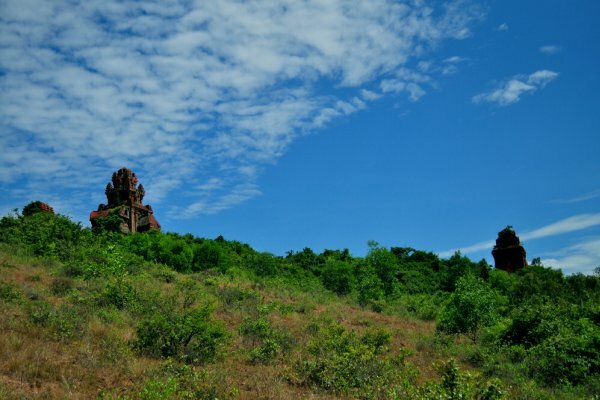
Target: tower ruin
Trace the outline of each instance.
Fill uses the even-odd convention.
[[[90,221],[93,227],[98,225],[100,218],[105,218],[112,214],[116,214],[123,220],[120,226],[122,233],[133,233],[147,231],[153,229],[160,229],[160,225],[153,215],[153,211],[151,206],[142,203],[145,192],[143,185],[139,184],[135,173],[126,168],[122,168],[112,174],[112,181],[108,183],[105,189],[105,194],[107,198],[108,204],[100,204],[97,211],[90,212]]]

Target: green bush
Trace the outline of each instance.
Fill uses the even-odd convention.
[[[460,371],[455,360],[451,358],[446,362],[437,363],[435,366],[441,377],[441,382],[428,382],[424,387],[420,388],[420,395],[416,396],[418,399],[445,400],[464,400],[468,399],[479,400],[501,400],[504,396],[504,391],[499,382],[493,379],[488,381]]]
[[[531,374],[538,380],[546,385],[569,384],[580,384],[586,382],[590,376],[600,373],[600,328],[588,320],[582,319],[561,328],[556,334],[546,339],[530,349],[525,360]]]
[[[269,253],[258,253],[252,257],[249,263],[251,269],[259,276],[273,276],[278,272],[279,268],[279,264],[275,256]]]
[[[397,293],[399,289],[398,275],[400,271],[397,258],[391,251],[385,248],[378,247],[377,242],[369,242],[370,250],[365,259],[367,263],[373,270],[381,282],[381,286],[386,296],[391,296]]]
[[[390,381],[393,369],[390,363],[377,357],[385,348],[389,342],[389,335],[379,332],[359,337],[355,332],[347,330],[337,323],[333,323],[321,328],[307,348],[311,358],[296,362],[296,370],[299,376],[300,384],[317,387],[323,390],[344,394],[356,393],[357,390],[362,392],[374,387],[383,386]]]
[[[437,329],[440,331],[448,333],[463,333],[468,335],[471,339],[475,340],[478,330],[483,327],[492,325],[499,320],[497,309],[496,293],[481,279],[471,275],[466,275],[458,279],[456,291],[451,296],[450,300],[441,313]]]
[[[403,295],[392,303],[391,306],[396,309],[405,310],[410,314],[415,316],[423,320],[431,321],[437,319],[441,310],[449,298],[449,295],[445,292],[438,291],[432,294],[421,294]]]
[[[222,325],[217,321],[211,319],[211,309],[205,306],[181,311],[171,310],[165,313],[158,313],[142,321],[137,328],[137,340],[135,344],[141,353],[153,357],[176,357],[188,363],[198,364],[215,361],[219,352],[227,342],[228,334]]]
[[[221,246],[217,243],[212,241],[206,241],[201,244],[193,246],[193,270],[196,271],[204,270],[213,268],[217,268],[223,272],[227,270],[227,264],[225,261],[225,256]]]
[[[279,329],[273,328],[266,315],[269,311],[259,312],[259,317],[249,317],[245,318],[239,329],[240,334],[255,347],[250,351],[248,359],[251,363],[257,363],[268,364],[272,363],[284,352],[289,350],[292,344],[290,335],[286,332]]]
[[[510,323],[501,334],[500,339],[502,342],[514,345],[520,344],[528,348],[536,345],[548,338],[558,333],[562,320],[555,305],[549,302],[547,298],[537,296],[513,309],[509,315],[510,319]]]
[[[136,291],[130,282],[122,279],[108,279],[98,297],[98,304],[102,306],[113,306],[118,309],[121,310],[128,308],[133,308],[137,304],[138,298]]]
[[[370,348],[374,349],[375,354],[382,354],[388,351],[388,345],[391,339],[391,333],[383,328],[377,329],[370,329],[366,331],[360,339],[361,343],[362,343]]]
[[[96,234],[100,234],[108,232],[111,233],[122,233],[121,224],[123,223],[123,219],[119,216],[118,211],[111,211],[107,216],[103,217],[99,217],[95,219],[94,224],[92,228],[92,232]]]
[[[345,295],[350,293],[356,285],[356,279],[354,276],[352,266],[347,262],[331,259],[326,261],[321,274],[321,278],[324,286],[328,289],[340,295]]]
[[[73,288],[73,280],[69,278],[65,277],[57,277],[52,280],[50,287],[51,291],[54,295],[61,296],[65,294]]]
[[[49,329],[51,337],[56,340],[64,341],[83,334],[82,330],[83,326],[83,320],[74,307],[65,305],[62,305],[57,308],[44,301],[34,301],[29,304],[27,309],[30,321],[35,325],[45,327]]]
[[[281,351],[281,348],[278,342],[274,339],[269,338],[264,340],[262,344],[251,351],[248,360],[252,363],[269,364],[273,362],[277,358]]]
[[[189,365],[167,360],[153,378],[149,380],[144,384],[138,397],[142,398],[153,399],[217,400],[231,399],[235,398],[238,393],[237,389],[233,388],[229,388],[228,382],[225,381],[226,375],[219,373],[215,374],[204,369],[200,369]]]
[[[385,302],[385,294],[383,288],[383,283],[370,267],[365,267],[360,273],[358,288],[358,301],[361,306],[375,305],[380,304]]]
[[[255,307],[258,303],[260,299],[258,295],[255,291],[238,287],[239,286],[224,286],[217,289],[217,294],[227,308],[238,308],[247,303],[251,307]]]
[[[240,328],[240,333],[247,338],[254,344],[263,339],[267,339],[273,335],[273,330],[269,321],[265,316],[257,318],[253,317],[249,317],[245,318]]]
[[[13,284],[0,281],[0,301],[11,303],[22,303],[24,299],[23,293],[21,289]]]
[[[154,379],[147,381],[142,389],[139,394],[140,400],[165,400],[170,399],[174,397],[177,391],[177,383],[174,378],[170,378],[163,381]]]
[[[48,257],[65,261],[76,259],[79,255],[82,246],[90,242],[91,234],[89,230],[83,229],[79,223],[75,223],[65,216],[40,212],[25,216],[10,216],[2,218],[0,222],[0,241],[16,246],[24,246],[36,255]]]

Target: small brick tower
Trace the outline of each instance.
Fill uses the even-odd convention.
[[[122,218],[121,231],[125,233],[132,233],[141,232],[153,229],[160,229],[160,225],[153,215],[153,211],[150,205],[143,205],[142,202],[145,192],[143,185],[139,184],[135,173],[125,167],[112,174],[112,183],[108,183],[105,190],[105,194],[107,198],[108,204],[100,204],[97,211],[90,212],[90,221],[92,226],[96,226],[98,218],[106,217],[110,214],[117,213]]]

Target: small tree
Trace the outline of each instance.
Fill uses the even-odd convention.
[[[481,327],[490,326],[498,320],[499,316],[497,311],[496,298],[494,291],[481,279],[469,274],[460,278],[457,283],[457,289],[452,295],[449,302],[442,311],[437,330],[449,333],[463,333],[467,335],[475,342],[477,332]]]
[[[326,261],[321,277],[324,286],[329,289],[340,295],[344,295],[350,293],[356,285],[356,279],[354,276],[352,266],[346,262],[332,259]]]
[[[104,232],[108,232],[121,233],[121,225],[123,221],[117,212],[111,211],[105,216],[96,218],[92,227],[92,232],[99,234]]]
[[[399,267],[397,257],[392,252],[385,248],[379,247],[377,242],[373,241],[369,241],[368,243],[370,250],[366,257],[366,260],[368,264],[375,272],[382,283],[384,292],[386,296],[390,296],[396,294],[398,290],[398,279]]]

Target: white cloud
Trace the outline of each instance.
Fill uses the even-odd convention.
[[[447,76],[456,74],[459,70],[458,65],[468,60],[466,58],[456,55],[450,57],[443,60],[443,65],[439,69],[442,75]]]
[[[446,63],[455,64],[463,62],[467,60],[468,59],[460,56],[455,56],[457,55],[453,56],[452,56],[443,60]]]
[[[521,237],[524,240],[531,240],[551,236],[577,231],[600,225],[600,213],[594,214],[582,214],[570,217],[529,232],[524,233]]]
[[[523,94],[528,93],[533,93],[540,89],[544,88],[546,85],[557,77],[558,73],[548,70],[540,70],[528,75],[518,75],[500,84],[497,88],[485,93],[477,95],[472,98],[473,102],[477,104],[482,103],[495,103],[501,106],[507,106],[518,102]]]
[[[261,193],[253,182],[263,166],[273,163],[297,137],[364,108],[383,94],[366,89],[379,86],[383,92],[400,92],[415,102],[426,93],[422,86],[432,78],[406,68],[409,62],[417,63],[424,54],[436,48],[442,40],[468,38],[470,22],[481,13],[464,1],[451,2],[436,11],[420,2],[400,3],[390,0],[346,2],[342,0],[297,2],[292,0],[258,3],[229,0],[190,2],[172,0],[150,1],[58,1],[8,0],[3,3],[0,30],[0,144],[5,152],[0,160],[0,181],[7,201],[28,201],[18,197],[34,188],[41,194],[61,192],[83,216],[97,198],[113,170],[125,165],[136,170],[148,191],[148,202],[161,201],[177,188],[191,188],[186,215],[217,212]],[[211,179],[218,176],[220,188],[209,191]]]
[[[596,189],[596,190],[577,196],[569,198],[558,199],[551,201],[554,203],[569,204],[581,202],[598,198],[600,197],[600,189]]]
[[[558,76],[558,73],[548,70],[540,70],[530,75],[527,79],[527,83],[533,85],[537,88],[542,88],[544,87]]]
[[[203,192],[208,192],[213,191],[219,189],[223,187],[223,182],[221,179],[213,177],[204,183],[200,184],[195,188]]]
[[[262,193],[255,184],[240,184],[235,186],[228,192],[220,195],[216,197],[216,200],[211,201],[207,201],[206,196],[182,209],[180,208],[172,210],[172,217],[177,218],[184,218],[191,217],[198,214],[205,214],[210,215],[215,214],[239,204],[247,200],[261,195]]]
[[[504,23],[500,24],[497,28],[498,31],[507,31],[509,29],[509,25],[507,23]]]
[[[545,45],[538,48],[539,52],[548,55],[553,55],[558,53],[562,50],[561,49],[559,46],[553,45]]]
[[[520,239],[524,241],[533,240],[551,236],[559,235],[587,229],[600,225],[600,213],[591,213],[589,214],[581,214],[566,218],[542,227],[531,231],[525,232],[520,235]],[[456,248],[440,252],[439,255],[442,257],[447,257],[458,251],[464,254],[469,254],[484,250],[492,249],[495,244],[495,240],[490,240],[463,247]]]
[[[594,238],[565,248],[553,253],[547,254],[546,257],[541,257],[544,265],[562,269],[566,273],[580,273],[589,274],[593,273],[595,268],[600,266],[600,239]]]
[[[381,98],[381,94],[365,89],[363,89],[360,91],[362,98],[368,101],[373,101],[378,99]]]
[[[484,250],[491,249],[495,244],[495,240],[489,240],[491,241],[486,241],[467,246],[466,247],[456,248],[440,252],[439,255],[441,257],[448,257],[459,251],[463,254],[468,254],[473,253]]]

